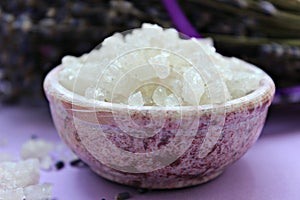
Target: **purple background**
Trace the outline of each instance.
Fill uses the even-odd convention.
[[[136,189],[120,185],[103,179],[95,174],[87,168],[76,168],[68,166],[58,171],[42,172],[41,178],[41,182],[50,182],[54,183],[53,197],[59,200],[88,200],[105,198],[107,200],[114,199],[115,195],[120,192],[129,191],[133,197],[131,199],[147,200],[154,199],[170,199],[175,200],[180,199],[197,200],[201,199],[218,200],[230,199],[231,200],[250,200],[254,199],[265,200],[300,200],[300,104],[296,105],[280,105],[272,106],[263,132],[260,138],[244,157],[228,168],[222,176],[208,183],[199,186],[183,189],[174,190],[152,191],[143,194],[139,194]],[[8,143],[5,147],[0,147],[0,151],[13,153],[18,156],[20,149],[20,145],[30,138],[34,134],[40,138],[52,141],[58,143],[60,140],[53,125],[47,108],[9,107],[0,107],[0,139],[7,139]]]

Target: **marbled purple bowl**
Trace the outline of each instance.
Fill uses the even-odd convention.
[[[53,120],[61,138],[71,149],[99,175],[109,180],[128,185],[145,188],[180,188],[204,183],[220,175],[226,167],[243,156],[258,138],[264,125],[268,109],[274,96],[275,88],[273,81],[265,72],[260,82],[260,87],[253,92],[241,98],[229,101],[221,105],[214,105],[175,107],[156,107],[144,106],[139,108],[118,104],[89,100],[66,89],[58,82],[58,74],[63,67],[58,66],[47,75],[44,84],[44,89],[49,100]],[[128,133],[135,127],[144,129],[155,134],[148,137],[135,137]],[[260,69],[246,65],[247,70],[260,71]]]

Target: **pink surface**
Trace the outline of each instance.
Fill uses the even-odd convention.
[[[270,114],[265,128],[262,135],[256,144],[249,151],[244,157],[228,168],[222,176],[206,184],[190,188],[177,190],[152,191],[144,194],[139,194],[136,189],[116,184],[105,180],[96,175],[87,168],[81,169],[75,168],[68,166],[60,171],[42,172],[41,182],[50,182],[54,183],[54,197],[57,200],[89,200],[105,198],[107,200],[114,199],[114,196],[120,192],[129,191],[132,195],[132,199],[194,199],[225,200],[223,199],[238,200],[250,200],[254,199],[265,200],[280,200],[285,199],[300,200],[300,124],[300,104],[292,106],[281,106],[271,107]],[[13,153],[17,156],[20,149],[20,145],[28,139],[34,134],[41,138],[50,140],[54,142],[60,142],[47,109],[43,108],[0,107],[0,140],[5,139],[9,142],[7,145],[0,148],[0,152],[9,152]]]

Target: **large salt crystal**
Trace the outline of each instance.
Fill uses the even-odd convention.
[[[165,106],[165,100],[167,97],[167,93],[165,88],[161,86],[159,86],[154,90],[152,98],[155,104],[159,106]]]
[[[36,184],[39,182],[40,175],[39,174],[39,161],[36,159],[28,159],[28,160],[17,162],[19,163],[11,162],[6,162],[0,163],[0,190],[9,190]]]
[[[237,71],[236,76],[233,77],[231,81],[227,81],[227,84],[230,92],[233,97],[234,98],[238,98],[244,96],[246,96],[244,95],[250,93],[255,90],[253,89],[256,88],[257,88],[259,84],[259,81],[257,80],[257,76],[254,74],[246,72],[238,72]]]
[[[144,104],[142,93],[140,91],[138,92],[133,94],[129,96],[128,101],[128,105],[135,106],[143,106]]]
[[[49,183],[45,183],[41,185],[34,185],[28,186],[24,188],[20,187],[20,188],[5,190],[0,190],[0,200],[48,200],[52,199],[52,195],[53,185]]]
[[[198,105],[202,96],[204,92],[204,83],[199,73],[196,69],[192,68],[187,68],[189,69],[186,69],[183,75],[184,79],[183,87],[182,90],[182,94],[185,101],[193,105]]]
[[[177,95],[171,94],[167,96],[165,100],[165,106],[169,107],[178,106],[182,104],[182,102],[181,98],[176,96]]]
[[[41,185],[35,185],[29,186],[24,188],[24,195],[26,199],[27,200],[47,200],[52,198],[52,195],[53,185],[49,183],[45,183]]]
[[[148,65],[137,65],[136,67],[129,72],[128,71],[128,75],[132,76],[133,78],[138,80],[141,81],[146,81],[155,78],[156,76],[155,69]]]
[[[24,199],[24,195],[23,188],[17,188],[17,189],[1,190],[0,188],[0,200],[22,200]],[[37,200],[36,198],[35,200]]]
[[[155,71],[156,75],[160,78],[163,79],[168,77],[170,73],[170,64],[168,59],[169,55],[168,53],[162,52],[162,53],[153,57],[148,60],[151,65]]]
[[[24,143],[21,148],[21,155],[22,159],[34,158],[38,158],[39,159],[44,157],[47,156],[54,147],[54,145],[50,142],[40,139],[31,139]]]
[[[181,80],[174,78],[170,78],[168,79],[163,83],[170,89],[171,93],[177,94],[176,95],[179,97],[181,97],[182,89],[182,85],[183,85]]]
[[[105,94],[103,90],[104,89],[93,87],[88,87],[85,91],[85,97],[89,99],[103,100],[102,101],[105,99]]]
[[[51,157],[48,155],[46,156],[45,156],[39,160],[40,162],[40,169],[45,170],[50,170],[52,166],[53,161]]]

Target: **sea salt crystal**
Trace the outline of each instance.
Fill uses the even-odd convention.
[[[78,159],[77,155],[76,155],[63,143],[57,143],[59,144],[55,145],[55,149],[52,151],[51,152],[51,157],[56,161],[62,161],[66,163],[68,163],[74,160]]]
[[[105,99],[105,95],[102,89],[101,88],[89,87],[85,90],[85,97],[89,99],[103,100],[102,101]]]
[[[138,92],[133,94],[129,96],[128,101],[128,105],[135,106],[143,106],[144,104],[142,93],[140,91]]]
[[[171,94],[167,96],[165,100],[165,106],[171,107],[176,106],[178,106],[182,104],[182,101],[180,97],[176,97],[176,95],[172,94]]]
[[[52,149],[53,151],[54,145],[54,144],[50,142],[40,139],[31,139],[24,143],[21,148],[21,155],[22,159],[35,158],[41,159],[49,154]]]
[[[152,98],[155,104],[159,106],[165,106],[165,100],[167,97],[166,89],[164,87],[160,86],[159,86],[154,90]]]
[[[198,105],[202,96],[204,92],[204,83],[198,71],[193,68],[190,68],[186,69],[183,75],[184,81],[183,83],[182,94],[185,101],[193,105]]]
[[[138,65],[127,74],[133,77],[133,78],[143,82],[144,81],[150,80],[158,76],[156,74],[154,68],[148,65]]]
[[[23,188],[17,188],[17,189],[1,190],[0,188],[0,200],[22,200],[24,199],[24,195]],[[37,200],[36,198],[35,200]]]
[[[170,64],[168,58],[169,54],[164,52],[162,52],[162,53],[153,57],[148,60],[151,65],[155,71],[156,75],[160,78],[163,79],[168,77],[170,73]]]
[[[39,174],[39,161],[36,159],[28,159],[28,160],[17,162],[19,163],[11,162],[6,162],[0,163],[0,190],[9,190],[36,184],[39,182],[40,175]]]
[[[234,98],[238,98],[244,96],[254,90],[253,88],[257,88],[259,85],[259,81],[257,80],[257,76],[254,74],[246,72],[237,72],[236,76],[233,77],[231,81],[227,81],[227,84],[230,92],[233,97]]]
[[[53,161],[51,157],[48,155],[40,159],[40,169],[45,170],[50,170],[52,166]]]
[[[52,195],[53,185],[49,183],[44,183],[41,185],[35,185],[29,186],[24,188],[24,195],[26,199],[27,200],[43,200],[52,199]]]
[[[171,78],[171,77],[169,78],[164,81],[164,85],[170,90],[170,92],[174,94],[178,97],[180,97],[181,100],[182,98],[181,99],[182,89],[182,85],[183,87],[182,81],[176,78]]]

